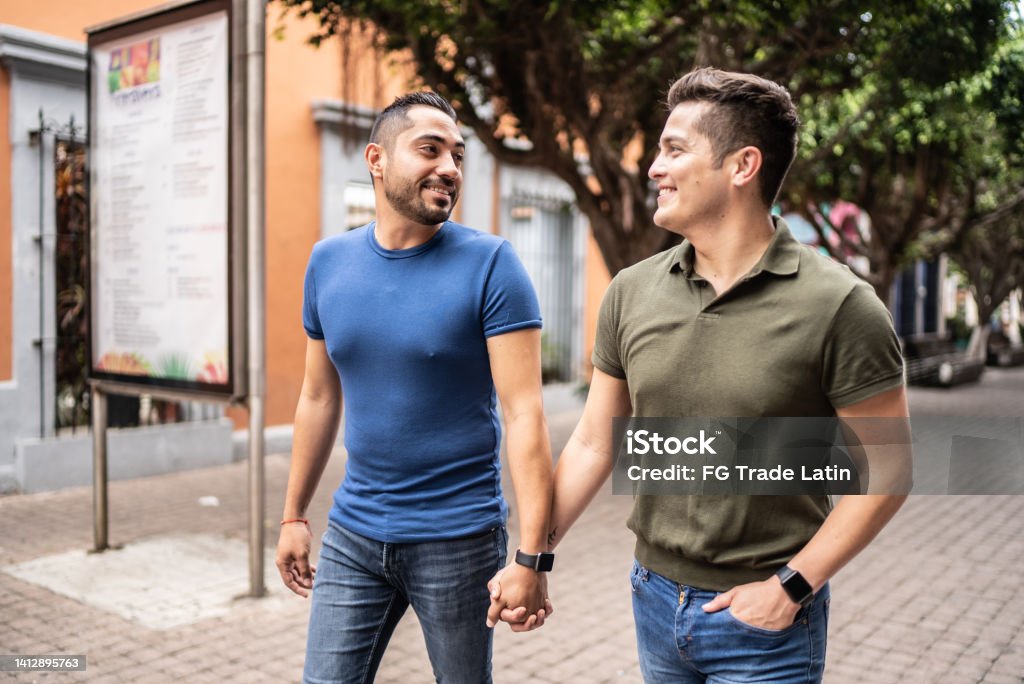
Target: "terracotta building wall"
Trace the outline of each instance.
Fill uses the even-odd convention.
[[[320,234],[320,197],[319,136],[311,115],[310,102],[313,98],[338,97],[341,79],[341,60],[337,42],[324,43],[318,50],[302,43],[304,36],[313,31],[313,24],[290,23],[286,28],[283,41],[268,35],[266,46],[266,220],[265,224],[266,272],[266,421],[268,425],[291,423],[293,417],[304,368],[305,336],[301,325],[302,277],[309,253]],[[268,17],[268,33],[272,33],[276,23],[273,10]],[[235,414],[236,427],[245,426],[245,415]]]

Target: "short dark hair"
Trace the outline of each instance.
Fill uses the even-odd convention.
[[[716,167],[720,167],[726,155],[746,146],[756,146],[762,153],[762,167],[759,178],[761,198],[768,208],[773,204],[796,154],[797,134],[800,123],[796,109],[786,88],[772,81],[750,74],[723,71],[706,66],[687,73],[676,81],[669,90],[667,104],[670,112],[678,105],[685,102],[707,102],[713,105],[696,123],[696,129],[710,141]]]
[[[457,123],[457,115],[451,104],[444,98],[431,91],[417,91],[400,96],[391,104],[378,114],[370,133],[370,142],[382,145],[388,149],[397,135],[411,125],[406,114],[410,108],[417,106],[428,106],[440,110]]]

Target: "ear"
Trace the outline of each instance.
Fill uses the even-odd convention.
[[[744,187],[754,182],[762,166],[763,159],[761,150],[754,146],[748,146],[740,149],[730,155],[730,162],[731,179],[734,186],[739,187]]]
[[[386,164],[386,152],[381,144],[373,143],[369,143],[364,150],[364,155],[370,174],[373,179],[382,179],[383,173],[383,169]]]

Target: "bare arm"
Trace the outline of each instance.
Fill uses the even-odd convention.
[[[306,517],[306,512],[328,461],[337,433],[343,403],[340,383],[323,341],[308,339],[303,383],[295,413],[291,462],[282,520],[292,520]],[[281,526],[276,562],[285,585],[301,596],[308,596],[315,569],[309,562],[311,532],[305,525],[292,523]]]
[[[546,542],[547,549],[553,549],[580,515],[606,480],[614,465],[611,433],[612,417],[631,415],[631,407],[626,383],[595,369],[583,415],[561,455],[556,471],[551,507],[551,517]],[[494,624],[499,619],[511,623],[512,631],[524,631],[543,625],[544,617],[552,612],[550,603],[545,603],[545,609],[533,622],[533,616],[516,609],[519,604],[507,600],[506,588],[508,567],[495,576],[488,585],[492,593],[492,604],[489,613],[489,624]]]
[[[800,572],[816,591],[869,544],[905,502],[906,495],[873,495],[843,496],[814,536],[790,562],[790,567]],[[909,416],[904,387],[900,387],[886,392],[849,407],[836,410],[839,418],[905,418]],[[897,453],[868,454],[872,464],[884,464],[910,455]],[[898,444],[891,446],[866,446],[867,451],[908,451],[909,445]],[[904,463],[909,466],[909,458]]]
[[[592,500],[612,471],[614,464],[614,450],[612,442],[612,418],[627,417],[633,414],[626,381],[613,377],[595,368],[583,415],[560,456],[556,470],[551,519],[547,541],[548,549],[554,549]]]
[[[515,489],[519,519],[520,547],[525,553],[536,554],[544,550],[551,499],[552,477],[550,446],[543,408],[541,372],[540,329],[525,329],[491,337],[487,341],[492,376],[504,418],[510,471]],[[504,574],[502,602],[513,607],[525,607],[527,615],[535,614],[543,607],[546,590],[542,579],[535,571],[512,563]]]
[[[904,503],[906,495],[860,495],[844,496],[812,538],[787,565],[801,573],[815,592],[871,542]],[[769,629],[781,629],[791,624],[799,608],[784,591],[778,578],[773,576],[767,580],[737,586],[705,605],[705,610],[713,612],[730,606],[734,616],[750,624]],[[839,418],[905,418],[909,415],[904,388],[900,387],[875,396],[852,406],[836,410]],[[895,453],[869,454],[869,458],[876,462],[897,458],[909,468],[909,444],[891,446],[865,446],[866,451],[889,451]]]

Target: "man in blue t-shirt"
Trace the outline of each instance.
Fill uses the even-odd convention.
[[[461,189],[464,144],[452,105],[434,93],[422,92],[402,96],[379,114],[364,154],[374,184],[377,218],[373,224],[319,242],[312,251],[305,277],[303,323],[308,337],[304,380],[295,416],[293,451],[276,561],[284,582],[296,594],[312,597],[304,682],[371,682],[397,621],[411,604],[422,627],[435,677],[446,682],[490,682],[492,632],[485,622],[489,601],[486,581],[505,564],[507,508],[501,490],[499,398],[507,432],[510,470],[519,495],[520,560],[543,552],[551,492],[551,460],[541,396],[539,304],[529,278],[507,241],[448,221]],[[346,475],[334,496],[317,568],[309,562],[311,533],[305,513],[328,459],[342,412],[344,394]],[[545,617],[546,584],[536,565],[512,564],[503,572],[503,600],[530,624]]]

